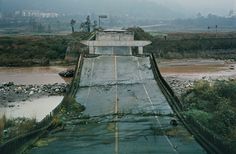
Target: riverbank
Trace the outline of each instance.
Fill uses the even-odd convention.
[[[160,69],[161,73],[165,79],[171,87],[179,97],[189,89],[193,87],[194,82],[203,79],[208,81],[223,80],[232,80],[236,79],[236,62],[228,60],[203,59],[182,59],[168,60],[162,59],[160,60],[158,59],[159,62],[158,65]]]
[[[59,66],[39,67],[0,67],[0,83],[4,83],[13,82],[17,85],[32,85],[36,84],[38,85],[45,84],[64,83],[69,83],[70,79],[69,81],[68,78],[61,78],[58,74],[58,73],[68,69],[71,69],[75,67],[76,66],[73,65],[69,66]]]
[[[5,83],[1,84],[0,82],[0,107],[6,107],[6,106],[10,107],[10,108],[15,106],[9,105],[9,103],[14,102],[20,102],[18,101],[24,102],[30,99],[41,98],[39,97],[48,96],[59,96],[64,94],[65,93],[68,86],[66,83],[45,84],[39,85],[16,85],[12,82],[8,82],[10,83]]]

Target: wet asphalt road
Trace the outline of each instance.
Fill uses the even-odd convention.
[[[93,154],[101,153],[102,154],[123,154],[127,153],[142,154],[146,153],[154,154],[158,153],[162,154],[171,153],[187,153],[195,154],[206,153],[202,148],[187,131],[181,124],[176,127],[170,125],[170,121],[173,117],[173,112],[164,96],[158,86],[154,78],[151,67],[149,57],[120,56],[101,56],[94,58],[85,58],[82,70],[80,85],[76,95],[76,100],[87,108],[83,114],[91,116],[89,120],[82,124],[75,119],[70,122],[71,124],[67,126],[65,131],[50,135],[46,138],[53,141],[46,146],[32,149],[31,153],[70,153]]]

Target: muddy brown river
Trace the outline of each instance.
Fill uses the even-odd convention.
[[[61,83],[65,83],[66,79],[61,78],[58,74],[58,73],[67,69],[67,67],[59,66],[51,66],[49,67],[0,67],[0,83],[9,82],[13,82],[16,84],[21,84],[25,85],[32,84],[46,84]]]
[[[10,82],[14,82],[14,84],[19,85],[32,85],[37,84],[35,85],[49,84],[60,83],[71,82],[67,79],[61,78],[58,74],[58,73],[67,69],[67,67],[57,66],[52,66],[48,67],[0,67],[0,84]],[[4,113],[7,118],[15,118],[19,117],[34,118],[38,121],[40,121],[48,114],[60,103],[63,98],[63,96],[44,96],[46,97],[35,98],[27,100],[23,102],[15,102],[9,103],[7,107],[1,107],[0,110],[0,116],[4,115]]]
[[[161,72],[163,76],[170,77],[174,77],[179,79],[192,80],[198,80],[203,78],[216,79],[221,79],[236,78],[236,70],[235,72],[236,67],[236,63],[234,62],[229,62],[221,60],[207,59],[184,59],[182,60],[163,60],[159,62],[159,67]]]

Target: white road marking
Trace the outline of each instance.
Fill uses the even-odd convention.
[[[117,78],[118,78],[117,75],[117,58],[115,55],[115,67],[114,65],[115,69],[115,76],[116,88],[116,92],[115,103],[116,101],[115,110],[116,115],[118,112],[118,91]]]
[[[114,56],[114,77],[116,84],[116,89],[115,104],[115,115],[116,113],[115,120],[115,154],[119,154],[119,128],[117,120],[118,120],[118,114],[117,116],[118,112],[118,88],[117,77],[118,79],[117,74],[117,58],[118,57]]]
[[[160,126],[161,128],[162,126],[162,125],[157,115],[157,112],[155,110],[154,105],[146,88],[145,84],[142,82],[143,87],[147,97],[152,107],[153,111],[156,115],[155,114],[155,118],[157,122]],[[168,137],[165,135],[164,136],[168,143],[172,148],[174,152],[178,153],[178,152],[175,148],[175,147]],[[144,81],[143,80],[142,74],[141,72],[139,68],[140,68],[140,65],[139,60],[137,60],[139,75],[140,80]]]
[[[84,103],[84,106],[86,106],[91,90],[91,86],[93,77],[94,68],[95,58],[93,58],[92,66],[91,71],[90,78],[88,91],[86,99]]]

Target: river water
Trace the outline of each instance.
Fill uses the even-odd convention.
[[[16,118],[20,117],[31,118],[35,118],[38,122],[40,121],[55,108],[56,108],[58,104],[62,101],[63,97],[61,96],[52,96],[50,97],[44,97],[27,101],[23,102],[17,102],[9,103],[9,106],[15,106],[13,107],[6,107],[0,108],[0,116],[3,116],[4,113],[7,118]]]
[[[200,79],[205,76],[209,76],[214,78],[225,77],[236,77],[236,71],[233,69],[236,68],[236,63],[227,63],[221,60],[211,60],[193,59],[191,60],[168,60],[162,61],[158,64],[163,75],[168,76],[174,76],[179,78],[188,79]],[[10,82],[14,82],[16,84],[28,85],[29,84],[49,84],[70,82],[70,80],[61,78],[58,74],[60,72],[67,69],[69,67],[57,66],[50,66],[48,67],[0,67],[0,83]],[[16,102],[9,104],[12,108],[7,107],[3,108],[0,108],[0,116],[4,114],[9,118],[23,117],[32,118],[37,118],[35,119],[40,120],[45,116],[59,104],[64,96],[55,96],[53,97],[47,97],[36,99],[31,100],[23,102]]]
[[[174,77],[179,79],[190,80],[198,80],[203,78],[216,79],[222,79],[235,78],[236,76],[236,70],[235,72],[236,67],[236,63],[234,62],[229,62],[221,60],[207,59],[185,59],[181,60],[164,60],[160,61],[159,66],[161,72],[163,76],[170,77]]]
[[[18,85],[22,85],[37,84],[35,85],[47,84],[62,83],[69,82],[69,80],[64,79],[59,76],[58,73],[67,69],[68,67],[55,66],[51,66],[49,67],[0,67],[0,84],[2,83],[13,82]],[[0,108],[0,117],[5,114],[7,118],[15,118],[19,117],[34,118],[38,121],[42,120],[45,116],[51,112],[62,100],[64,96],[49,96],[51,97],[44,96],[46,97],[36,98],[22,102],[16,102],[10,103],[9,102],[8,107],[4,107]]]
[[[58,75],[58,73],[67,69],[69,67],[55,66],[52,66],[48,67],[0,67],[0,83],[9,82],[13,82],[16,84],[21,84],[25,85],[32,84],[46,84],[61,83],[65,83],[65,80]]]

